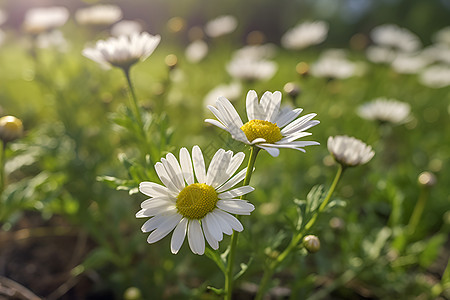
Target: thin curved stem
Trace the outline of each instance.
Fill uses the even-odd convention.
[[[5,174],[4,170],[6,157],[5,155],[6,149],[6,142],[2,141],[0,141],[0,196],[1,196],[5,188]]]
[[[123,70],[128,84],[131,96],[131,100],[135,115],[137,121],[139,126],[142,130],[143,132],[143,123],[140,111],[138,104],[137,98],[132,83],[130,76],[130,69],[128,68],[124,68]]]
[[[320,213],[324,211],[328,203],[345,168],[339,164],[338,170],[325,198],[320,206],[317,211],[311,219],[303,228],[300,232],[293,236],[292,240],[282,253],[274,260],[264,272],[263,277],[260,283],[258,292],[255,298],[257,300],[262,299],[267,288],[267,286],[270,280],[278,267],[298,245],[304,236],[311,228],[315,223]]]
[[[239,232],[234,231],[231,237],[230,250],[228,256],[226,268],[225,279],[225,300],[232,300],[233,284],[233,268],[237,243]],[[243,187],[249,184],[253,171],[256,160],[257,155],[261,149],[255,146],[252,146],[249,160],[248,164],[245,178],[243,183]],[[244,195],[239,198],[244,199]]]

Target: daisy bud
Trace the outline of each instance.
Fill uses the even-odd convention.
[[[0,119],[0,139],[5,143],[15,140],[23,136],[23,125],[21,120],[13,116],[5,116],[1,118]]]
[[[423,186],[424,187],[431,187],[435,185],[437,180],[436,181],[436,177],[433,173],[429,172],[423,172],[419,175],[418,180],[419,185]]]
[[[319,251],[320,249],[320,241],[318,237],[314,235],[308,235],[303,238],[303,245],[309,253],[315,253]]]
[[[291,82],[284,84],[284,91],[294,100],[300,95],[301,91],[300,87],[296,84],[292,82]]]
[[[165,57],[165,63],[169,68],[171,70],[175,69],[177,65],[178,61],[177,56],[173,54],[170,54]]]

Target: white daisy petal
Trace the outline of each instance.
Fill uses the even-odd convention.
[[[217,223],[220,227],[221,232],[226,233],[224,234],[231,235],[233,232],[233,230],[231,226],[223,216],[219,213],[220,209],[217,209],[212,212],[209,214],[213,215]]]
[[[194,183],[194,179],[193,168],[191,158],[187,149],[185,148],[181,148],[180,151],[180,162],[183,175],[184,178],[187,184],[189,185]]]
[[[266,120],[273,123],[275,122],[276,118],[279,114],[279,112],[281,101],[281,96],[282,98],[281,92],[277,91],[271,95],[271,100],[267,106],[265,110],[266,110]]]
[[[158,162],[155,165],[155,169],[157,173],[158,176],[163,183],[169,190],[170,192],[175,193],[179,193],[180,191],[174,184],[170,179],[170,177],[165,168],[163,164],[164,163]]]
[[[275,122],[279,128],[282,128],[283,127],[294,120],[294,119],[298,117],[299,115],[303,110],[304,109],[299,108],[292,110],[288,107],[283,107],[285,108],[282,108],[280,113]]]
[[[214,155],[210,163],[206,176],[206,184],[215,187],[215,183],[218,176],[220,172],[224,172],[222,171],[228,166],[228,162],[223,159],[225,154],[225,150],[223,149],[219,149]]]
[[[227,212],[240,215],[250,215],[250,211],[251,213],[255,208],[252,204],[244,200],[234,199],[230,200],[219,200],[217,203],[217,207]]]
[[[139,188],[140,192],[150,197],[155,197],[164,196],[168,195],[168,191],[166,187],[163,186],[156,183],[150,182],[142,182],[139,184]]]
[[[216,120],[212,119],[206,119],[205,122],[209,123],[218,127],[222,129],[226,130],[226,127],[220,122]]]
[[[177,254],[183,243],[186,235],[188,222],[188,219],[184,218],[178,223],[172,235],[171,244],[171,251],[173,254]]]
[[[253,187],[249,186],[242,186],[226,192],[221,193],[218,195],[219,199],[229,199],[243,195],[247,194],[253,191],[254,189]]]
[[[279,149],[266,146],[264,146],[260,144],[256,145],[260,148],[264,149],[265,150],[273,157],[277,157],[279,154]]]
[[[159,225],[163,223],[166,219],[164,216],[156,216],[148,220],[142,225],[141,230],[144,233],[152,231],[158,227],[159,227]]]
[[[206,222],[202,222],[203,231],[206,239],[209,245],[215,250],[216,250],[219,248],[219,244],[217,240],[213,237],[209,230],[208,225],[207,227]]]
[[[232,229],[239,232],[243,230],[243,226],[242,225],[237,218],[221,210],[217,210],[217,214],[227,222]]]
[[[223,236],[220,224],[213,212],[210,212],[212,213],[207,214],[203,220],[202,222],[206,223],[205,225],[208,227],[209,231],[214,238],[215,239],[220,242],[223,238]]]
[[[170,165],[172,169],[171,169],[174,173],[175,177],[176,185],[182,189],[185,187],[183,173],[181,168],[176,158],[172,153],[168,153],[166,156],[166,158]]]
[[[206,181],[206,173],[204,160],[203,155],[200,148],[198,146],[194,146],[192,150],[192,156],[194,169],[197,180],[200,183],[205,183]]]
[[[255,90],[251,90],[247,93],[246,100],[246,108],[248,119],[248,121],[256,119],[260,119],[260,120],[264,118],[264,113],[258,102],[258,97]]]
[[[200,224],[198,220],[189,220],[188,231],[188,239],[189,245],[193,253],[196,254],[203,255],[205,250],[205,242],[202,230]]]
[[[159,197],[157,198],[151,198],[146,200],[141,203],[141,208],[144,209],[151,209],[156,207],[167,206],[172,206],[176,203],[173,200],[167,197]]]
[[[182,218],[182,216],[178,214],[165,218],[164,222],[161,223],[149,236],[147,240],[148,243],[152,243],[156,242],[165,237],[168,233],[172,231],[180,221]]]
[[[281,130],[281,134],[284,136],[291,133],[295,132],[299,130],[309,121],[317,115],[318,114],[312,113],[307,115],[306,115],[294,121],[285,127]]]
[[[234,124],[239,128],[243,126],[242,120],[233,106],[228,99],[227,99],[223,97],[219,97],[216,103],[216,104],[221,112],[223,112],[223,114],[226,118],[229,124]]]
[[[247,168],[244,169],[239,172],[239,173],[234,176],[223,185],[216,190],[219,194],[220,193],[229,189],[233,187],[244,179],[246,174]]]

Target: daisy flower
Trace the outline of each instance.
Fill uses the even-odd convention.
[[[237,18],[231,15],[223,15],[211,20],[205,25],[204,30],[207,35],[212,38],[216,38],[230,33],[234,31],[237,27],[238,23]]]
[[[375,154],[371,146],[367,145],[361,141],[355,138],[344,135],[345,136],[337,136],[328,138],[327,146],[329,151],[337,162],[346,167],[350,166],[351,167],[359,165],[364,164],[371,160]]]
[[[190,248],[194,254],[202,255],[205,251],[205,239],[212,248],[217,250],[220,242],[223,238],[223,233],[231,235],[233,230],[241,232],[244,226],[231,214],[248,215],[254,210],[254,206],[245,200],[237,199],[238,197],[251,192],[255,189],[249,186],[233,187],[244,179],[246,172],[245,168],[233,176],[241,164],[245,155],[241,152],[234,155],[231,151],[220,149],[214,155],[206,172],[203,155],[199,146],[194,146],[192,150],[192,160],[187,148],[180,149],[179,162],[171,152],[159,162],[155,164],[155,169],[164,186],[153,182],[142,182],[139,186],[140,192],[150,197],[141,204],[141,210],[136,214],[137,218],[151,217],[141,228],[143,232],[151,232],[147,240],[148,243],[154,243],[162,239],[173,230],[171,241],[171,252],[175,254],[179,251],[187,235]],[[194,173],[197,181],[194,180]]]
[[[78,24],[87,25],[98,25],[102,26],[110,25],[122,19],[123,14],[121,9],[119,6],[113,5],[104,4],[96,5],[78,9],[75,13],[75,19]]]
[[[52,7],[32,8],[26,12],[24,19],[23,26],[25,31],[32,34],[38,34],[59,27],[63,26],[67,21],[69,17],[69,12],[67,8],[58,6],[54,6]]]
[[[323,42],[326,38],[328,34],[328,23],[321,21],[317,21],[313,22],[306,22],[299,24],[293,28],[289,30],[282,36],[281,40],[281,44],[287,49],[299,50],[306,48],[310,46],[319,44]]]
[[[110,65],[122,68],[127,69],[140,60],[143,61],[151,55],[160,42],[161,37],[158,35],[153,36],[146,32],[141,33],[136,33],[129,36],[112,37],[106,40],[99,40],[94,48],[87,47],[81,52],[84,56],[108,68]]]
[[[219,97],[216,103],[216,107],[212,106],[207,106],[218,120],[210,119],[204,120],[229,132],[233,138],[246,144],[256,146],[267,151],[271,156],[275,157],[279,155],[279,148],[289,148],[298,150],[305,152],[303,147],[313,145],[319,145],[319,143],[314,141],[296,141],[297,139],[311,135],[306,130],[320,123],[318,120],[311,120],[317,115],[314,113],[309,114],[297,119],[302,110],[301,108],[292,109],[288,107],[280,108],[281,98],[281,92],[277,91],[273,93],[269,92],[265,92],[259,101],[258,96],[254,90],[250,90],[247,95],[246,100],[246,106],[248,122],[244,124],[230,101],[223,97]]]
[[[365,119],[370,120],[376,120],[382,122],[387,122],[395,124],[398,124],[406,122],[409,116],[411,108],[408,103],[401,102],[394,99],[381,98],[377,98],[370,102],[366,103],[362,105],[358,108],[358,112],[359,116]]]

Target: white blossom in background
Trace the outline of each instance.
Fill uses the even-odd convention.
[[[204,59],[208,53],[209,49],[209,48],[206,42],[202,40],[195,40],[188,45],[185,50],[185,55],[187,60],[192,63],[197,63]]]
[[[278,68],[277,64],[274,62],[266,60],[257,60],[249,58],[235,58],[227,64],[226,68],[231,77],[241,80],[245,81],[249,81],[268,80],[273,77],[276,72]]]
[[[429,64],[429,60],[425,56],[421,55],[403,54],[398,54],[392,62],[391,66],[397,73],[406,74],[415,74],[424,68]]]
[[[445,46],[450,47],[450,26],[448,26],[441,29],[434,34],[432,38],[435,43],[442,44],[447,45]]]
[[[445,87],[450,86],[450,66],[446,65],[434,65],[427,68],[422,72],[420,73],[419,77],[419,81],[424,85],[433,88],[441,88]]]
[[[110,31],[112,36],[118,37],[124,35],[129,35],[141,33],[143,30],[142,26],[139,22],[132,20],[122,20],[112,26],[111,31]]]
[[[352,167],[364,164],[371,160],[375,154],[371,146],[366,145],[366,144],[358,139],[344,135],[345,136],[341,136],[329,137],[327,143],[328,150],[337,162],[346,167]]]
[[[204,29],[205,32],[209,37],[214,38],[228,34],[234,32],[237,27],[238,23],[237,18],[231,15],[223,15],[211,20],[205,24]]]
[[[440,43],[438,44],[433,44],[425,48],[421,53],[423,57],[424,57],[430,62],[444,63],[445,64],[450,65],[450,46],[445,45],[445,44]]]
[[[116,5],[102,4],[92,6],[78,9],[75,13],[75,19],[78,24],[84,25],[88,25],[105,26],[113,24],[122,19],[123,15],[122,11],[120,7]]]
[[[242,92],[242,87],[241,83],[237,82],[233,82],[229,84],[222,84],[216,87],[207,93],[207,94],[204,99],[204,103],[205,107],[209,106],[210,105],[214,105],[219,97],[224,97],[231,101],[233,101],[237,99],[241,96]]]
[[[5,37],[5,33],[0,29],[0,45],[2,45],[4,41]]]
[[[257,60],[270,59],[274,57],[276,53],[277,50],[276,45],[272,44],[264,44],[260,45],[248,45],[241,48],[235,51],[232,57],[236,59],[240,58],[251,59]]]
[[[33,34],[37,34],[57,28],[63,26],[67,21],[69,17],[69,12],[67,8],[58,6],[54,6],[52,7],[32,8],[26,12],[23,23],[23,27],[26,32]]]
[[[282,46],[288,49],[297,50],[303,49],[313,45],[321,44],[326,38],[328,34],[329,24],[323,21],[315,21],[313,22],[306,22],[299,24],[293,28],[288,30],[281,38],[281,42]]]
[[[382,47],[373,45],[368,47],[366,51],[366,55],[369,61],[376,63],[388,64],[392,62],[395,58],[397,54],[398,53],[394,50],[390,48]]]
[[[398,101],[398,100],[381,97],[375,99],[370,102],[365,103],[358,108],[358,115],[363,118],[369,120],[373,120],[381,122],[387,122],[395,124],[403,123],[407,121],[409,117],[411,109],[410,105],[407,103]]]
[[[422,44],[418,36],[413,33],[406,28],[402,28],[394,24],[385,24],[376,27],[370,32],[370,36],[373,42],[379,46],[391,48],[399,50],[405,52],[413,52],[418,50],[421,48]]]
[[[48,48],[52,48],[61,52],[65,52],[69,49],[69,45],[63,34],[60,30],[52,30],[52,31],[39,34],[36,39],[36,45],[38,48],[42,48],[46,49]]]
[[[310,71],[313,76],[334,79],[343,79],[351,77],[357,75],[357,69],[358,65],[350,61],[346,58],[346,52],[340,49],[329,49],[322,54],[316,62],[311,65]]]
[[[137,62],[146,60],[153,52],[160,42],[161,37],[158,35],[153,36],[146,32],[138,34],[134,34],[130,36],[121,36],[117,38],[113,37],[106,40],[101,40],[96,43],[95,47],[87,47],[81,52],[84,56],[100,64],[105,67],[109,67],[110,65],[122,68],[127,69]]]
[[[4,24],[5,23],[7,19],[7,15],[4,11],[0,9],[0,25]]]
[[[228,99],[221,97],[218,98],[215,106],[207,106],[217,119],[206,119],[205,121],[229,132],[232,138],[248,145],[252,145],[265,150],[273,157],[278,157],[280,150],[278,149],[289,148],[305,152],[304,146],[319,145],[319,143],[314,141],[296,141],[299,139],[311,135],[307,130],[321,122],[317,120],[311,120],[317,115],[313,113],[297,118],[304,109],[298,108],[293,110],[287,106],[280,108],[282,94],[278,91],[273,93],[266,91],[259,101],[257,93],[251,89],[247,94],[246,101],[246,107],[248,122],[244,124],[236,110]]]
[[[212,249],[217,250],[224,233],[230,235],[235,231],[242,231],[243,227],[239,220],[232,215],[249,215],[254,210],[254,206],[246,200],[237,199],[241,196],[251,192],[255,189],[248,185],[235,188],[237,184],[244,180],[246,168],[234,175],[242,163],[245,156],[242,152],[234,154],[230,151],[219,149],[213,157],[207,170],[201,149],[194,145],[191,156],[186,148],[180,148],[179,160],[171,153],[155,164],[155,170],[163,185],[152,182],[140,182],[139,191],[150,198],[141,203],[141,210],[136,214],[137,218],[151,217],[141,227],[142,232],[151,232],[147,239],[147,243],[155,243],[163,238],[173,231],[171,239],[171,251],[174,255],[179,251],[186,237],[191,250],[194,254],[203,255],[205,251],[205,238]]]

